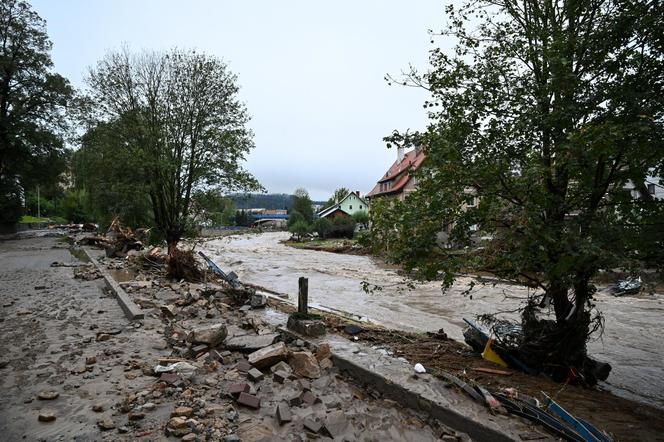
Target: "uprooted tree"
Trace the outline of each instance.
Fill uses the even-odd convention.
[[[155,225],[165,236],[168,246],[169,257],[175,257],[178,243],[192,221],[192,197],[198,190],[214,188],[226,191],[248,191],[261,189],[259,183],[240,166],[253,145],[251,132],[247,125],[249,118],[244,104],[239,100],[237,79],[220,59],[193,51],[172,50],[166,53],[150,51],[134,53],[124,49],[108,53],[88,74],[87,118],[91,128],[112,124],[114,145],[119,149],[125,149],[128,155],[137,159],[140,171],[132,178],[145,180],[139,184],[147,189]]]
[[[453,51],[431,50],[431,70],[425,73],[409,72],[398,83],[424,87],[432,94],[426,105],[431,122],[425,133],[388,136],[388,143],[425,145],[426,161],[417,173],[418,189],[403,201],[375,201],[371,208],[373,246],[425,279],[442,278],[444,287],[450,287],[457,272],[482,270],[538,289],[522,311],[523,338],[519,345],[531,356],[527,362],[551,371],[564,367],[585,368],[587,338],[602,322],[592,302],[596,289],[592,281],[599,271],[619,268],[635,270],[642,266],[663,269],[664,202],[650,197],[646,183],[658,184],[664,170],[663,9],[661,2],[609,0],[479,0],[458,9],[448,6],[449,25],[441,34],[456,43]]]

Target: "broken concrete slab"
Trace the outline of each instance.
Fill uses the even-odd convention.
[[[211,347],[215,347],[221,344],[227,336],[227,330],[225,325],[220,323],[219,323],[208,326],[201,327],[191,330],[187,336],[187,341],[196,344],[205,344]]]
[[[343,411],[332,411],[326,416],[324,426],[325,431],[333,438],[339,437],[346,429],[348,425],[348,422]]]
[[[319,433],[322,427],[322,423],[320,422],[319,418],[312,416],[307,416],[303,421],[303,427],[307,430],[314,433]]]
[[[325,325],[323,321],[319,319],[302,319],[292,316],[288,318],[287,327],[292,330],[301,335],[311,337],[315,337],[325,335],[326,331]]]
[[[275,340],[279,337],[279,333],[267,333],[269,334],[257,335],[252,334],[248,335],[234,336],[226,340],[224,347],[230,350],[252,352],[264,348],[273,344]]]
[[[292,368],[294,374],[313,379],[317,378],[321,376],[321,370],[317,360],[313,354],[307,351],[302,351],[300,352],[292,352],[289,358],[289,364]]]
[[[289,350],[283,342],[279,342],[251,353],[248,357],[249,363],[260,369],[268,368],[277,363],[284,360],[288,357]]]

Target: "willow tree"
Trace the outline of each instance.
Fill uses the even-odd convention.
[[[132,54],[127,48],[108,54],[91,69],[87,78],[90,115],[93,124],[113,122],[128,152],[140,159],[156,226],[165,234],[169,252],[172,256],[191,219],[191,200],[195,191],[204,188],[216,188],[228,192],[260,189],[258,182],[242,168],[242,161],[253,146],[252,133],[247,126],[249,119],[245,106],[239,99],[237,78],[222,61],[215,57],[191,51],[172,50],[166,53],[146,51]]]
[[[431,120],[426,132],[401,136],[396,132],[387,141],[425,145],[426,161],[417,174],[419,188],[404,201],[378,202],[372,205],[373,245],[424,278],[442,278],[448,288],[459,271],[484,270],[538,289],[523,310],[524,339],[519,343],[532,364],[553,369],[557,366],[583,366],[586,359],[586,341],[601,320],[592,303],[596,289],[592,282],[600,270],[622,267],[634,270],[642,266],[662,268],[664,203],[651,197],[645,183],[657,184],[664,169],[663,13],[661,2],[609,0],[478,0],[457,9],[448,6],[449,24],[440,35],[456,44],[452,51],[431,50],[431,69],[425,73],[411,72],[399,82],[428,88],[432,98],[425,103]],[[467,204],[479,196],[478,204]],[[448,232],[444,242],[439,233]]]

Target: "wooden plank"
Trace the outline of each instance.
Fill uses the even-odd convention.
[[[480,367],[473,367],[472,370],[485,373],[499,375],[506,376],[510,376],[514,373],[507,371],[495,369]]]
[[[298,312],[304,314],[308,314],[308,278],[300,277],[298,281]]]

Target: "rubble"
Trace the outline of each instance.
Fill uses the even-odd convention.
[[[298,352],[292,352],[288,360],[289,364],[292,368],[294,374],[305,377],[314,379],[321,376],[321,372],[320,367],[316,358],[314,355],[307,351],[302,351]]]
[[[41,422],[52,422],[56,420],[56,416],[55,411],[51,410],[42,410],[39,414],[37,419]]]
[[[187,339],[188,342],[198,344],[205,344],[211,347],[215,347],[221,344],[227,336],[227,330],[224,324],[219,323],[213,325],[197,328],[193,330],[188,334]]]
[[[251,353],[248,357],[248,363],[260,369],[268,368],[277,363],[286,359],[288,355],[288,350],[283,342],[277,343]]]

